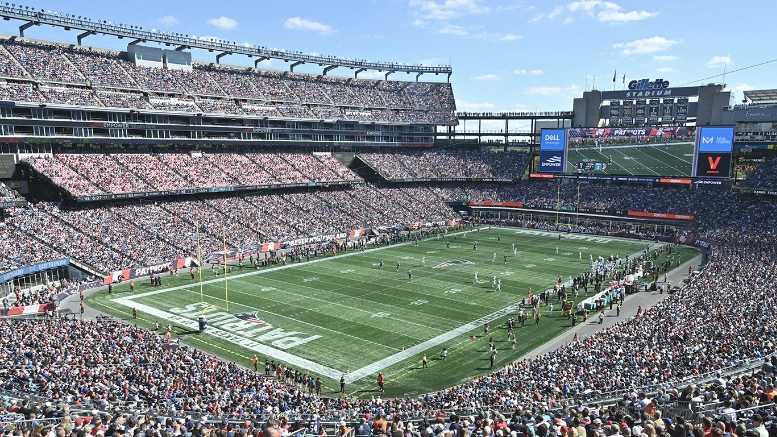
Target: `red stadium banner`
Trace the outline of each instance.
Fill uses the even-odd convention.
[[[56,308],[54,303],[47,303],[45,304],[33,305],[13,307],[5,309],[3,309],[0,313],[4,316],[31,315],[44,313],[47,311],[52,311]]]
[[[552,174],[530,174],[529,177],[532,178],[550,178],[550,179],[554,178],[554,175]]]
[[[485,206],[508,207],[513,207],[520,208],[524,205],[520,202],[469,202],[469,206]]]
[[[660,178],[659,181],[660,183],[675,184],[684,184],[689,185],[693,182],[692,181],[691,179],[681,178]]]
[[[351,230],[349,234],[349,238],[351,238],[351,239],[365,236],[366,233],[366,229],[357,229],[355,230]]]
[[[691,215],[674,214],[666,213],[645,212],[637,211],[633,211],[629,210],[627,214],[629,216],[640,217],[661,218],[679,220],[693,220],[695,216]]]

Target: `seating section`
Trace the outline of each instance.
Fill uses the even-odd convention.
[[[21,39],[0,39],[0,78],[5,78],[8,84],[0,86],[0,98],[18,101],[73,105],[105,106],[118,108],[145,109],[192,113],[246,115],[287,118],[422,123],[456,123],[452,85],[445,83],[390,82],[262,70],[207,64],[194,64],[192,71],[172,70],[136,66],[117,52],[78,46],[72,46]]]
[[[482,178],[519,179],[525,170],[528,160],[528,154],[521,152],[418,152],[414,153],[365,153],[357,155],[386,180],[409,179]]]
[[[32,158],[25,160],[33,169],[73,196],[82,196],[111,193],[149,192],[190,188],[207,188],[250,185],[305,184],[311,182],[338,182],[361,181],[358,176],[330,155],[250,153],[244,155],[227,153],[219,154],[204,154],[198,158],[190,154],[170,153],[156,155],[134,154],[58,154],[52,157]]]
[[[400,226],[410,223],[452,219],[455,215],[433,191],[423,190],[404,195],[398,189],[363,184],[352,187],[308,192],[292,192],[280,194],[252,194],[212,199],[190,199],[106,206],[94,208],[72,208],[48,202],[40,202],[28,209],[11,209],[5,224],[18,229],[11,229],[9,234],[19,240],[39,239],[52,248],[46,254],[62,253],[81,261],[102,272],[133,267],[163,264],[182,256],[195,254],[198,225],[202,254],[214,254],[224,249],[224,236],[229,250],[239,249],[244,253],[255,251],[264,243],[284,241],[312,236],[334,234],[353,229],[388,226]],[[207,178],[227,175],[189,173],[185,177]],[[9,243],[7,248],[20,247],[20,243]],[[188,161],[173,161],[185,166]]]
[[[777,189],[777,158],[771,158],[762,163],[759,163],[756,169],[752,174],[748,175],[746,179],[739,185],[744,188],[761,189]]]

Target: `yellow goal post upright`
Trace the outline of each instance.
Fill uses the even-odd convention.
[[[197,252],[199,267],[200,302],[204,304],[202,313],[204,314],[209,308],[214,308],[229,312],[228,287],[228,280],[227,275],[228,271],[227,266],[227,255],[226,232],[225,227],[223,230],[223,253],[222,258],[223,266],[224,267],[219,267],[219,271],[223,268],[224,280],[224,305],[222,306],[206,301],[206,297],[204,291],[204,285],[202,269],[203,263],[200,239],[200,230],[199,223],[195,223],[197,238]]]

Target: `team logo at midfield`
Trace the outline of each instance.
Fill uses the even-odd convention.
[[[462,265],[474,264],[474,263],[467,260],[460,259],[439,263],[438,265],[434,266],[434,268],[438,268],[451,266]]]
[[[253,313],[247,312],[243,313],[235,314],[234,317],[238,318],[238,319],[262,325],[264,325],[268,323],[262,320],[257,317],[257,313]]]

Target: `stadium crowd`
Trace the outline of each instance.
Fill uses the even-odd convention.
[[[137,154],[58,154],[53,156],[28,158],[26,162],[35,170],[74,196],[82,196],[95,194],[145,192],[191,188],[206,188],[250,185],[305,184],[311,182],[337,182],[360,181],[359,177],[330,155],[319,155],[296,153],[275,154],[265,153],[234,154],[228,153],[195,155],[175,153],[153,155]]]
[[[347,233],[353,229],[402,226],[412,223],[450,220],[455,214],[431,191],[418,188],[403,189],[361,184],[347,188],[225,196],[218,198],[163,201],[113,205],[96,208],[71,207],[65,204],[38,202],[28,208],[9,208],[5,223],[9,229],[7,247],[23,247],[21,241],[38,239],[53,248],[38,255],[49,254],[56,260],[61,252],[104,273],[139,266],[152,266],[169,263],[178,258],[196,253],[198,225],[202,254],[214,254],[223,250],[225,237],[228,250],[237,250],[241,253],[254,253],[265,243],[289,241],[301,238]]]
[[[387,180],[406,179],[483,178],[494,178],[511,180],[520,178],[528,162],[528,154],[521,152],[427,152],[405,153],[361,153],[357,156]]]
[[[759,164],[755,171],[739,184],[743,188],[762,189],[777,189],[777,158],[770,158]]]
[[[76,105],[103,105],[111,107],[206,113],[240,114],[313,119],[338,119],[349,118],[365,121],[436,123],[455,123],[455,103],[451,86],[447,83],[399,82],[363,80],[195,63],[191,71],[137,66],[119,53],[91,48],[64,45],[17,38],[0,40],[0,76],[19,82],[0,87],[0,97],[11,100]],[[245,100],[273,110],[263,110],[238,104],[236,100]],[[45,91],[37,93],[36,86],[46,86]],[[33,86],[28,86],[25,81],[33,81]]]
[[[761,405],[767,420],[774,420],[774,367],[769,364],[757,373],[723,378],[717,375],[743,362],[762,360],[774,353],[777,324],[772,315],[777,307],[777,299],[767,288],[777,279],[770,251],[777,242],[776,221],[768,204],[736,194],[726,194],[725,204],[747,214],[732,215],[724,208],[711,209],[695,221],[689,232],[711,244],[707,267],[685,287],[638,315],[588,337],[536,358],[507,364],[496,373],[415,399],[393,400],[320,397],[306,392],[310,376],[288,368],[274,379],[187,347],[165,347],[161,334],[111,320],[17,320],[0,338],[7,363],[23,363],[31,359],[40,365],[26,366],[0,379],[3,390],[10,395],[30,397],[80,408],[94,408],[110,411],[119,404],[126,410],[153,410],[165,416],[205,415],[236,420],[253,420],[273,414],[306,421],[315,413],[322,419],[355,421],[369,413],[404,419],[454,410],[477,412],[497,409],[518,419],[509,421],[532,436],[543,423],[548,427],[576,427],[575,416],[585,428],[598,426],[597,420],[628,424],[627,436],[639,437],[656,417],[646,412],[685,401],[729,403],[724,413],[712,413],[732,426],[756,420],[750,411],[737,414],[736,410]],[[575,395],[614,391],[627,393],[613,410],[573,408],[568,403]],[[507,419],[496,418],[488,431],[481,416],[464,427],[482,421],[475,429],[477,435],[494,436],[495,429],[511,429]],[[76,338],[91,353],[82,355],[64,345]],[[713,374],[711,382],[692,386],[694,380]],[[637,415],[626,418],[621,410],[630,405]],[[681,424],[661,421],[664,431]],[[641,391],[654,393],[647,399]],[[743,300],[743,289],[751,296]],[[684,428],[679,435],[690,436]]]

